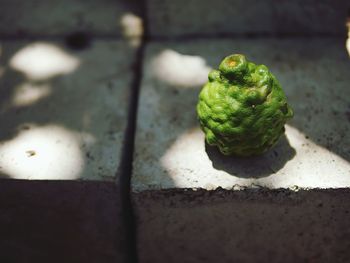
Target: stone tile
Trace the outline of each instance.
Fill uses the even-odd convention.
[[[350,126],[349,117],[349,60],[345,47],[345,41],[337,38],[320,38],[266,39],[262,38],[239,40],[199,40],[195,41],[151,43],[146,50],[139,102],[135,152],[133,165],[132,194],[137,226],[137,250],[140,262],[297,262],[314,262],[349,261],[349,207],[348,203],[350,179],[350,141],[347,135]],[[243,53],[254,62],[267,64],[280,81],[295,112],[295,118],[286,126],[286,135],[277,146],[261,157],[245,158],[222,157],[214,148],[205,147],[203,134],[200,130],[196,118],[195,107],[200,88],[207,78],[207,74],[211,67],[216,67],[223,57],[232,53]]]
[[[108,0],[96,1],[92,0],[82,1],[56,0],[52,1],[36,0],[23,1],[17,0],[2,0],[0,3],[0,35],[40,35],[59,35],[66,34],[77,31],[86,31],[95,35],[108,35],[121,36],[123,31],[122,22],[123,18],[128,14],[140,15],[140,5],[138,0],[127,1],[125,0]]]
[[[133,74],[131,67],[134,60],[134,49],[127,43],[123,41],[95,41],[86,49],[79,51],[67,50],[62,42],[30,41],[1,41],[0,67],[1,71],[0,82],[0,120],[1,124],[0,137],[0,173],[4,177],[20,179],[71,180],[85,180],[114,181],[117,177],[116,173],[120,164],[121,152],[127,121],[128,102],[130,93]]]
[[[350,64],[343,40],[335,38],[323,38],[263,39],[241,40],[203,40],[183,42],[172,42],[152,43],[147,47],[139,103],[135,153],[133,167],[132,188],[134,192],[156,189],[184,188],[200,188],[211,190],[219,187],[227,189],[240,189],[244,187],[289,188],[341,188],[350,186],[350,137],[346,136],[350,127],[349,116],[349,92],[348,85],[350,78],[348,72]],[[206,76],[210,68],[217,66],[223,57],[232,53],[244,53],[250,60],[267,65],[280,81],[295,112],[295,117],[286,127],[286,136],[280,140],[276,147],[260,157],[246,159],[222,156],[213,148],[205,147],[203,134],[200,130],[196,118],[195,107],[201,84],[206,81]]]
[[[221,189],[214,191],[199,190],[195,192],[174,190],[162,191],[145,191],[134,195],[136,213],[138,217],[138,247],[139,263],[152,262],[156,263],[165,262],[220,262],[224,263],[235,262],[249,263],[254,262],[285,263],[304,262],[350,262],[349,216],[350,206],[349,201],[350,189],[316,190],[294,192],[283,190],[258,190],[230,191]]]
[[[125,41],[93,41],[88,48],[78,51],[69,50],[59,41],[2,41],[0,45],[0,168],[1,181],[0,223],[2,259],[8,262],[60,262],[65,261],[80,262],[128,262],[129,247],[119,184],[121,159],[121,154],[127,123],[128,105],[133,75],[132,67],[135,57],[135,50]]]
[[[0,180],[0,227],[1,237],[0,241],[1,251],[1,261],[6,262],[117,262],[128,262],[126,235],[125,229],[121,223],[121,207],[118,189],[114,183],[105,182],[49,181],[6,180]]]
[[[236,0],[232,1],[218,0],[214,2],[210,1],[190,0],[170,1],[172,0],[149,0],[147,3],[149,32],[153,36],[171,37],[175,36],[194,35],[207,35],[230,34],[252,33],[317,34],[337,34],[345,35],[345,23],[347,8],[349,8],[348,1],[315,0],[306,2],[301,0],[293,1],[282,1],[270,0],[266,1],[246,0]]]

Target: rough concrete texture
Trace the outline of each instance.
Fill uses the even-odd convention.
[[[34,41],[0,41],[0,121],[1,125],[0,136],[0,173],[3,177],[23,179],[45,179],[70,180],[83,179],[109,181],[116,179],[116,172],[120,164],[121,152],[127,119],[128,102],[133,74],[131,69],[134,62],[135,50],[123,41],[93,41],[88,48],[78,51],[71,51],[60,42]]]
[[[323,0],[319,1],[315,0],[309,1],[297,0],[289,1],[285,0],[281,1],[273,0],[264,1],[250,0],[235,0],[231,1],[219,0],[214,1],[186,0],[175,1],[169,0],[148,0],[147,4],[149,32],[153,36],[172,37],[176,36],[197,35],[210,35],[231,34],[254,33],[311,34],[336,34],[345,35],[345,20],[349,6],[349,2],[345,0],[334,1],[330,0]]]
[[[127,262],[125,230],[121,224],[120,211],[121,206],[119,192],[115,184],[104,182],[42,181],[6,180],[1,180],[0,189],[0,234],[1,262],[92,262],[96,263]]]
[[[106,0],[98,1],[90,0],[84,1],[56,0],[52,1],[36,0],[28,0],[24,1],[18,0],[0,0],[0,35],[13,36],[33,36],[37,35],[41,36],[56,35],[64,35],[76,31],[86,31],[91,34],[96,35],[106,35],[121,36],[123,32],[122,22],[126,15],[130,14],[139,15],[140,11],[140,5],[138,0]]]
[[[138,242],[139,262],[143,263],[172,262],[192,263],[197,262],[254,262],[258,263],[299,262],[350,262],[350,237],[349,216],[350,206],[349,201],[350,193],[349,189],[299,191],[277,190],[263,189],[259,190],[229,191],[221,189],[216,191],[194,190],[146,191],[134,195],[138,224]]]
[[[350,186],[350,137],[346,136],[350,128],[349,84],[350,80],[349,69],[350,63],[345,47],[345,40],[334,38],[303,38],[285,39],[263,38],[257,39],[253,38],[242,40],[203,40],[183,42],[166,42],[149,44],[146,52],[139,104],[132,188],[134,192],[152,189],[187,188],[200,188],[211,190],[220,187],[227,189],[239,189],[243,187],[292,188],[338,188]],[[295,117],[286,127],[286,136],[281,139],[276,147],[259,157],[247,158],[224,157],[214,148],[206,146],[196,118],[195,106],[200,87],[206,80],[210,67],[216,67],[223,57],[232,53],[244,53],[249,60],[267,65],[280,82],[295,113]]]

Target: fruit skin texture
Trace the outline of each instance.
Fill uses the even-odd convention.
[[[217,146],[224,155],[229,155],[246,156],[262,154],[274,145],[285,131],[284,126],[287,120],[293,117],[293,111],[287,103],[286,97],[277,79],[273,76],[265,65],[258,65],[247,61],[244,55],[238,54],[227,56],[221,63],[218,70],[212,70],[208,77],[209,81],[203,87],[199,95],[199,100],[197,106],[197,112],[200,124],[208,144]]]

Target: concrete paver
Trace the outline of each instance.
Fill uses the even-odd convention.
[[[349,115],[349,61],[344,40],[335,38],[295,38],[289,39],[254,38],[230,40],[190,40],[186,42],[172,42],[150,43],[146,50],[139,102],[137,128],[132,180],[132,194],[137,222],[137,244],[140,262],[214,262],[218,260],[222,262],[302,262],[306,261],[329,262],[336,258],[342,263],[349,260],[346,217],[350,209],[346,201],[349,195],[350,177],[350,139],[347,135],[350,128]],[[196,118],[195,106],[201,85],[205,82],[210,68],[217,66],[223,57],[232,53],[243,53],[253,62],[266,64],[279,80],[295,113],[295,118],[286,125],[286,134],[275,147],[262,156],[251,158],[224,157],[214,148],[206,146]]]
[[[128,101],[131,89],[130,85],[134,74],[130,69],[134,59],[135,50],[123,41],[95,41],[90,48],[78,52],[68,51],[61,42],[31,41],[1,41],[2,52],[1,59],[2,76],[0,77],[1,93],[1,103],[0,120],[2,124],[0,135],[0,172],[5,177],[21,179],[40,179],[73,180],[82,179],[106,181],[112,181],[116,179],[116,172],[120,164],[121,152],[127,120]]]
[[[84,1],[55,0],[51,1],[31,0],[27,1],[13,0],[2,0],[0,4],[0,35],[20,36],[24,35],[29,36],[45,36],[64,35],[78,31],[83,31],[93,35],[106,35],[121,36],[123,33],[123,19],[129,15],[139,15],[140,11],[140,6],[137,0],[128,1],[124,0],[109,1],[111,0],[96,1],[92,0]]]
[[[74,51],[67,49],[62,41],[47,41],[1,40],[0,67],[1,71],[0,82],[0,186],[1,190],[0,215],[0,223],[2,258],[5,262],[25,262],[29,261],[52,262],[128,262],[129,258],[128,252],[129,247],[120,188],[122,147],[125,142],[125,134],[128,120],[127,116],[133,76],[132,66],[135,60],[135,49],[125,41],[115,40],[97,40],[92,42],[88,48],[78,51]]]
[[[348,1],[339,1],[325,0],[319,1],[315,0],[306,2],[301,0],[293,1],[280,1],[270,0],[266,1],[246,0],[239,0],[229,1],[221,0],[211,1],[189,0],[172,1],[170,0],[149,0],[147,3],[149,31],[152,36],[170,37],[194,35],[242,34],[249,33],[267,33],[272,34],[276,33],[287,34],[345,34],[345,24],[347,13]]]
[[[350,180],[349,95],[349,59],[345,49],[345,41],[337,38],[260,38],[193,40],[189,39],[182,42],[170,41],[152,42],[147,45],[142,75],[132,179],[132,194],[137,222],[137,245],[140,262],[233,262],[269,261],[274,262],[333,262],[335,257],[340,263],[349,261],[348,205]],[[127,122],[127,113],[135,56],[134,47],[138,45],[143,31],[139,1],[33,1],[4,0],[0,5],[0,35],[18,40],[0,40],[0,173],[1,181],[0,224],[2,256],[10,261],[61,261],[124,262],[128,257],[129,245],[123,217],[118,170]],[[216,67],[224,56],[233,52],[246,54],[250,60],[268,65],[280,81],[295,112],[295,117],[286,127],[286,134],[275,147],[263,156],[245,159],[221,156],[215,148],[206,146],[196,118],[195,107],[199,91],[212,67]],[[265,2],[236,0],[230,2],[219,0],[214,3],[193,0],[187,1],[147,0],[148,33],[153,37],[211,36],[240,34],[344,35],[347,1],[270,1]],[[49,41],[76,32],[84,32],[88,35],[76,35],[90,40],[88,34],[101,38],[90,43],[87,48],[79,51],[69,50],[61,41]],[[131,43],[111,39],[124,35]],[[30,41],[23,38],[43,37],[47,40]]]
[[[350,258],[348,249],[350,245],[348,220],[350,208],[348,200],[350,196],[349,189],[335,189],[292,192],[284,190],[256,189],[249,189],[242,191],[230,191],[221,189],[214,191],[199,190],[195,192],[170,190],[166,191],[145,191],[134,195],[137,218],[139,262],[218,262],[271,262],[275,263],[282,262],[292,263],[297,262],[348,262]]]
[[[350,127],[348,116],[349,106],[347,101],[349,77],[349,60],[343,43],[337,39],[315,39],[307,40],[302,38],[293,40],[287,39],[280,40],[272,39],[217,41],[191,41],[187,43],[157,43],[149,45],[144,66],[144,76],[141,89],[136,146],[132,184],[133,192],[153,189],[184,188],[202,188],[210,190],[219,187],[229,189],[250,186],[260,186],[270,188],[338,188],[350,186],[350,151],[350,138],[346,135]],[[295,112],[295,117],[286,127],[286,136],[281,139],[276,147],[260,157],[248,158],[222,157],[215,148],[206,146],[196,118],[195,107],[199,90],[198,83],[206,81],[206,74],[210,67],[215,67],[223,57],[232,53],[243,53],[253,62],[267,64],[280,81]]]
[[[121,223],[121,207],[119,194],[116,185],[108,182],[76,181],[54,181],[0,180],[0,227],[1,237],[0,241],[1,251],[1,261],[6,262],[117,262],[128,262],[126,230]]]

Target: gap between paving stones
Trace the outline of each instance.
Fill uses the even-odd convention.
[[[136,218],[135,216],[131,198],[131,180],[133,165],[133,159],[135,143],[136,125],[138,108],[139,94],[143,74],[142,70],[143,66],[145,48],[148,42],[147,18],[146,5],[146,0],[140,1],[141,7],[141,16],[143,19],[144,34],[142,35],[140,45],[136,51],[136,54],[133,67],[134,75],[131,86],[131,91],[128,112],[128,121],[124,137],[124,143],[122,150],[121,164],[119,168],[120,174],[120,182],[119,184],[121,197],[123,224],[125,226],[127,235],[126,240],[128,242],[127,247],[128,262],[133,263],[138,263],[137,244],[137,237]]]
[[[140,83],[142,76],[142,64],[144,53],[145,43],[143,42],[137,51],[135,63],[133,68],[134,70],[134,77],[132,85],[132,90],[129,104],[128,123],[124,137],[125,141],[122,151],[122,156],[120,170],[120,181],[119,186],[121,195],[124,225],[127,230],[128,254],[130,257],[130,262],[137,262],[136,245],[136,229],[134,213],[131,201],[131,191],[130,193],[131,185],[132,163],[134,148],[134,144],[136,123],[137,109],[139,94]]]

